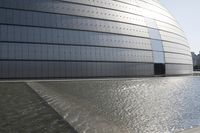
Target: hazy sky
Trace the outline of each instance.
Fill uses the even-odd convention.
[[[161,2],[170,12],[178,21],[185,33],[191,47],[191,50],[197,53],[199,53],[200,49],[200,0],[160,0]]]

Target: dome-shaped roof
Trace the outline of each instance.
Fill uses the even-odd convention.
[[[139,76],[167,75],[192,74],[192,62],[189,45],[183,31],[173,16],[156,0],[13,0],[0,0],[0,49],[1,53],[0,60],[1,67],[0,72],[0,78],[53,78],[58,77],[67,78],[80,77],[78,78],[91,77],[116,77]]]

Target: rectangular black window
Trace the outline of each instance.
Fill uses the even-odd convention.
[[[165,64],[159,63],[155,63],[154,66],[154,74],[157,75],[165,75],[165,70],[166,72],[165,68]]]

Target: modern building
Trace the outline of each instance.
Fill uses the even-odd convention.
[[[6,79],[13,78],[77,78],[100,77],[133,77],[138,76],[173,75],[192,74],[192,61],[190,49],[186,38],[181,28],[173,16],[162,6],[158,0],[0,0],[0,78]]]

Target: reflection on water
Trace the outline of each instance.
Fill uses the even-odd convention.
[[[43,100],[30,88],[24,83],[18,83],[0,83],[0,133],[78,133],[65,121]]]
[[[200,77],[165,77],[161,78],[152,78],[130,79],[108,80],[95,80],[56,82],[27,83],[33,88],[55,109],[79,132],[122,132],[139,133],[174,132],[200,125]]]

